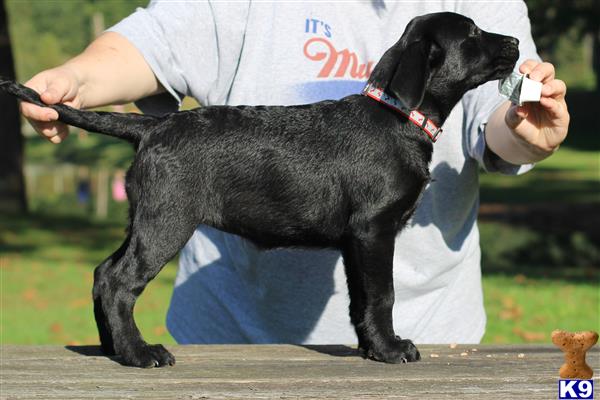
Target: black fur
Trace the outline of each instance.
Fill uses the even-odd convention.
[[[130,201],[130,232],[120,248],[95,269],[93,294],[95,315],[104,353],[121,355],[123,364],[144,367],[171,365],[176,361],[161,345],[147,345],[133,321],[133,310],[136,299],[167,262],[184,246],[198,224],[206,224],[249,239],[262,248],[294,246],[339,249],[343,254],[350,295],[350,315],[359,339],[359,349],[366,358],[393,363],[419,360],[420,356],[414,344],[395,335],[392,324],[394,296],[392,269],[395,237],[410,217],[429,178],[428,168],[433,147],[427,135],[398,113],[360,94],[341,99],[300,106],[213,106],[157,117],[76,110],[64,105],[52,105],[62,122],[128,140],[138,148],[125,185]],[[399,41],[385,53],[369,79],[440,125],[465,92],[487,81],[502,78],[511,72],[518,57],[517,39],[480,31],[471,20],[453,13],[435,13],[413,19]],[[0,88],[26,101],[44,106],[36,92],[6,80],[0,80]]]

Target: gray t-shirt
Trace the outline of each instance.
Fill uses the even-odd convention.
[[[528,58],[538,58],[531,36],[526,7],[522,1],[458,1],[396,2],[377,0],[370,2],[349,2],[155,1],[111,28],[131,41],[139,49],[169,94],[141,100],[138,105],[146,112],[174,111],[184,94],[196,98],[202,105],[283,105],[309,103],[324,99],[333,99],[360,92],[374,64],[388,47],[397,41],[412,17],[432,12],[453,11],[469,16],[483,29],[520,38],[521,63]],[[168,329],[179,343],[353,343],[357,340],[348,315],[349,298],[340,253],[329,250],[277,250],[261,252],[245,239],[201,225],[183,250],[167,320]],[[498,94],[496,81],[469,92],[451,113],[444,126],[444,132],[435,145],[431,169],[433,178],[411,222],[396,240],[394,267],[395,304],[393,316],[396,333],[420,343],[478,343],[484,332],[486,320],[482,296],[479,237],[477,226],[479,167],[515,175],[531,166],[513,166],[503,162],[488,162],[483,129],[491,112],[504,101]]]

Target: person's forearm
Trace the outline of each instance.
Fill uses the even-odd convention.
[[[505,161],[517,165],[533,163],[543,160],[552,154],[557,148],[552,148],[548,146],[530,143],[515,134],[508,126],[505,119],[511,103],[507,102],[496,109],[490,118],[485,129],[486,141],[488,148]]]
[[[106,32],[93,41],[81,54],[66,62],[62,67],[68,68],[76,75],[80,85],[79,92],[83,108],[89,108],[113,104],[121,104],[137,100],[144,97],[164,91],[151,69],[140,52],[125,37],[113,32]]]

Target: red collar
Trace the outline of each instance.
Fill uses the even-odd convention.
[[[423,114],[416,110],[411,110],[406,107],[397,99],[390,96],[382,89],[368,83],[363,90],[362,94],[382,103],[406,116],[409,120],[421,129],[428,135],[432,142],[436,142],[439,136],[442,132],[441,128]]]

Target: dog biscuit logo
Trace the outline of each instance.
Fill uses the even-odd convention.
[[[568,399],[593,399],[593,370],[586,362],[586,352],[595,345],[598,339],[598,333],[591,331],[574,333],[557,330],[552,333],[552,342],[565,353],[565,362],[561,367],[559,371],[559,376],[564,379],[559,380],[558,392],[559,396],[559,400]]]
[[[584,399],[593,399],[593,380],[559,380],[559,385],[558,389],[559,393],[559,400]]]
[[[574,333],[556,330],[551,335],[552,342],[565,353],[565,362],[561,367],[559,371],[560,377],[564,379],[589,379],[593,377],[593,372],[591,368],[586,362],[586,352],[597,343],[599,336],[597,332],[589,331]]]

